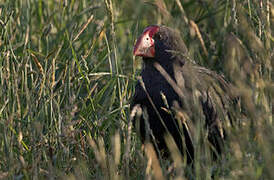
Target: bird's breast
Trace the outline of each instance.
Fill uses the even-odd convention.
[[[142,88],[143,91],[148,91],[143,93],[147,96],[148,95],[149,95],[154,103],[161,106],[166,106],[166,102],[167,102],[169,107],[171,107],[174,101],[179,101],[179,97],[172,87],[171,86],[165,79],[162,75],[158,74],[159,75],[156,75],[148,77],[143,77],[143,80],[145,88],[146,89]]]

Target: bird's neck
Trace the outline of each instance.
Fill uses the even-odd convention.
[[[173,88],[166,79],[167,78],[166,73],[175,81],[174,70],[174,64],[172,61],[168,61],[171,59],[165,61],[170,63],[163,63],[155,59],[150,58],[148,59],[143,59],[143,68],[141,73],[142,79],[147,90],[147,91],[152,98],[155,103],[159,104],[163,104],[163,100],[161,94],[162,93],[166,96],[168,104],[171,106],[174,100],[178,100],[178,95],[175,93]],[[155,63],[157,63],[161,65],[161,66],[165,71],[165,73],[164,73],[157,68],[156,69]]]
[[[154,64],[157,63],[161,65],[165,70],[166,71],[169,73],[173,72],[175,64],[176,65],[183,66],[184,64],[184,59],[177,56],[173,56],[172,54],[167,53],[163,53],[161,54],[157,54],[155,58],[147,58],[143,57],[143,70],[156,71],[158,70],[156,68],[155,70]]]
[[[173,78],[174,74],[174,62],[171,60],[166,59],[166,61],[159,61],[159,59],[156,60],[155,58],[143,58],[143,66],[142,75],[149,76],[153,78],[159,76],[160,73],[155,67],[155,63],[159,63],[166,72]]]

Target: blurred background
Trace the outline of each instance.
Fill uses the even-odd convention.
[[[190,53],[190,60],[224,75],[228,81],[235,85],[235,91],[245,107],[245,122],[236,128],[229,131],[231,137],[228,142],[229,148],[224,161],[215,162],[205,155],[201,156],[190,176],[194,179],[211,179],[213,174],[215,179],[274,179],[274,157],[273,96],[274,88],[273,84],[274,40],[274,3],[270,0],[247,1],[225,0],[90,0],[77,1],[73,0],[0,0],[0,6],[0,179],[146,179],[173,178],[184,179],[186,175],[184,168],[186,162],[173,163],[165,160],[159,164],[151,163],[142,149],[140,141],[129,122],[129,103],[134,91],[134,87],[141,68],[141,60],[132,56],[134,42],[146,26],[153,24],[162,24],[178,30],[186,43]]]

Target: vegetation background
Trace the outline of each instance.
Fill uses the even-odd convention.
[[[238,127],[229,131],[230,138],[227,142],[229,147],[225,156],[220,162],[214,162],[204,153],[196,159],[195,169],[191,175],[194,179],[210,179],[214,173],[214,179],[274,179],[274,159],[273,92],[274,33],[274,5],[272,0],[259,0],[255,1],[245,0],[205,0],[201,1],[191,0],[61,0],[0,0],[0,179],[162,179],[183,179],[187,176],[184,168],[186,164],[182,161],[169,162],[146,158],[153,153],[149,150],[143,151],[138,137],[132,129],[129,112],[129,103],[133,93],[141,62],[132,56],[133,46],[137,37],[148,24],[163,24],[179,30],[189,49],[192,61],[225,75],[228,80],[235,85],[235,89],[246,106],[246,121]],[[198,150],[206,147],[197,145]]]

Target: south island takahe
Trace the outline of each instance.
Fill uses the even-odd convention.
[[[233,114],[229,112],[235,98],[231,90],[231,85],[220,75],[215,72],[196,64],[190,60],[186,46],[180,35],[177,31],[165,26],[151,25],[146,28],[137,40],[133,52],[134,56],[138,56],[142,57],[143,65],[141,76],[135,88],[135,92],[130,106],[132,112],[140,111],[132,116],[135,129],[140,135],[142,143],[151,142],[159,156],[166,157],[170,155],[167,134],[170,134],[183,157],[187,158],[187,163],[192,163],[194,158],[195,146],[194,140],[199,133],[197,127],[202,127],[204,130],[204,138],[208,143],[213,155],[221,153],[226,134],[225,127],[233,125]]]

